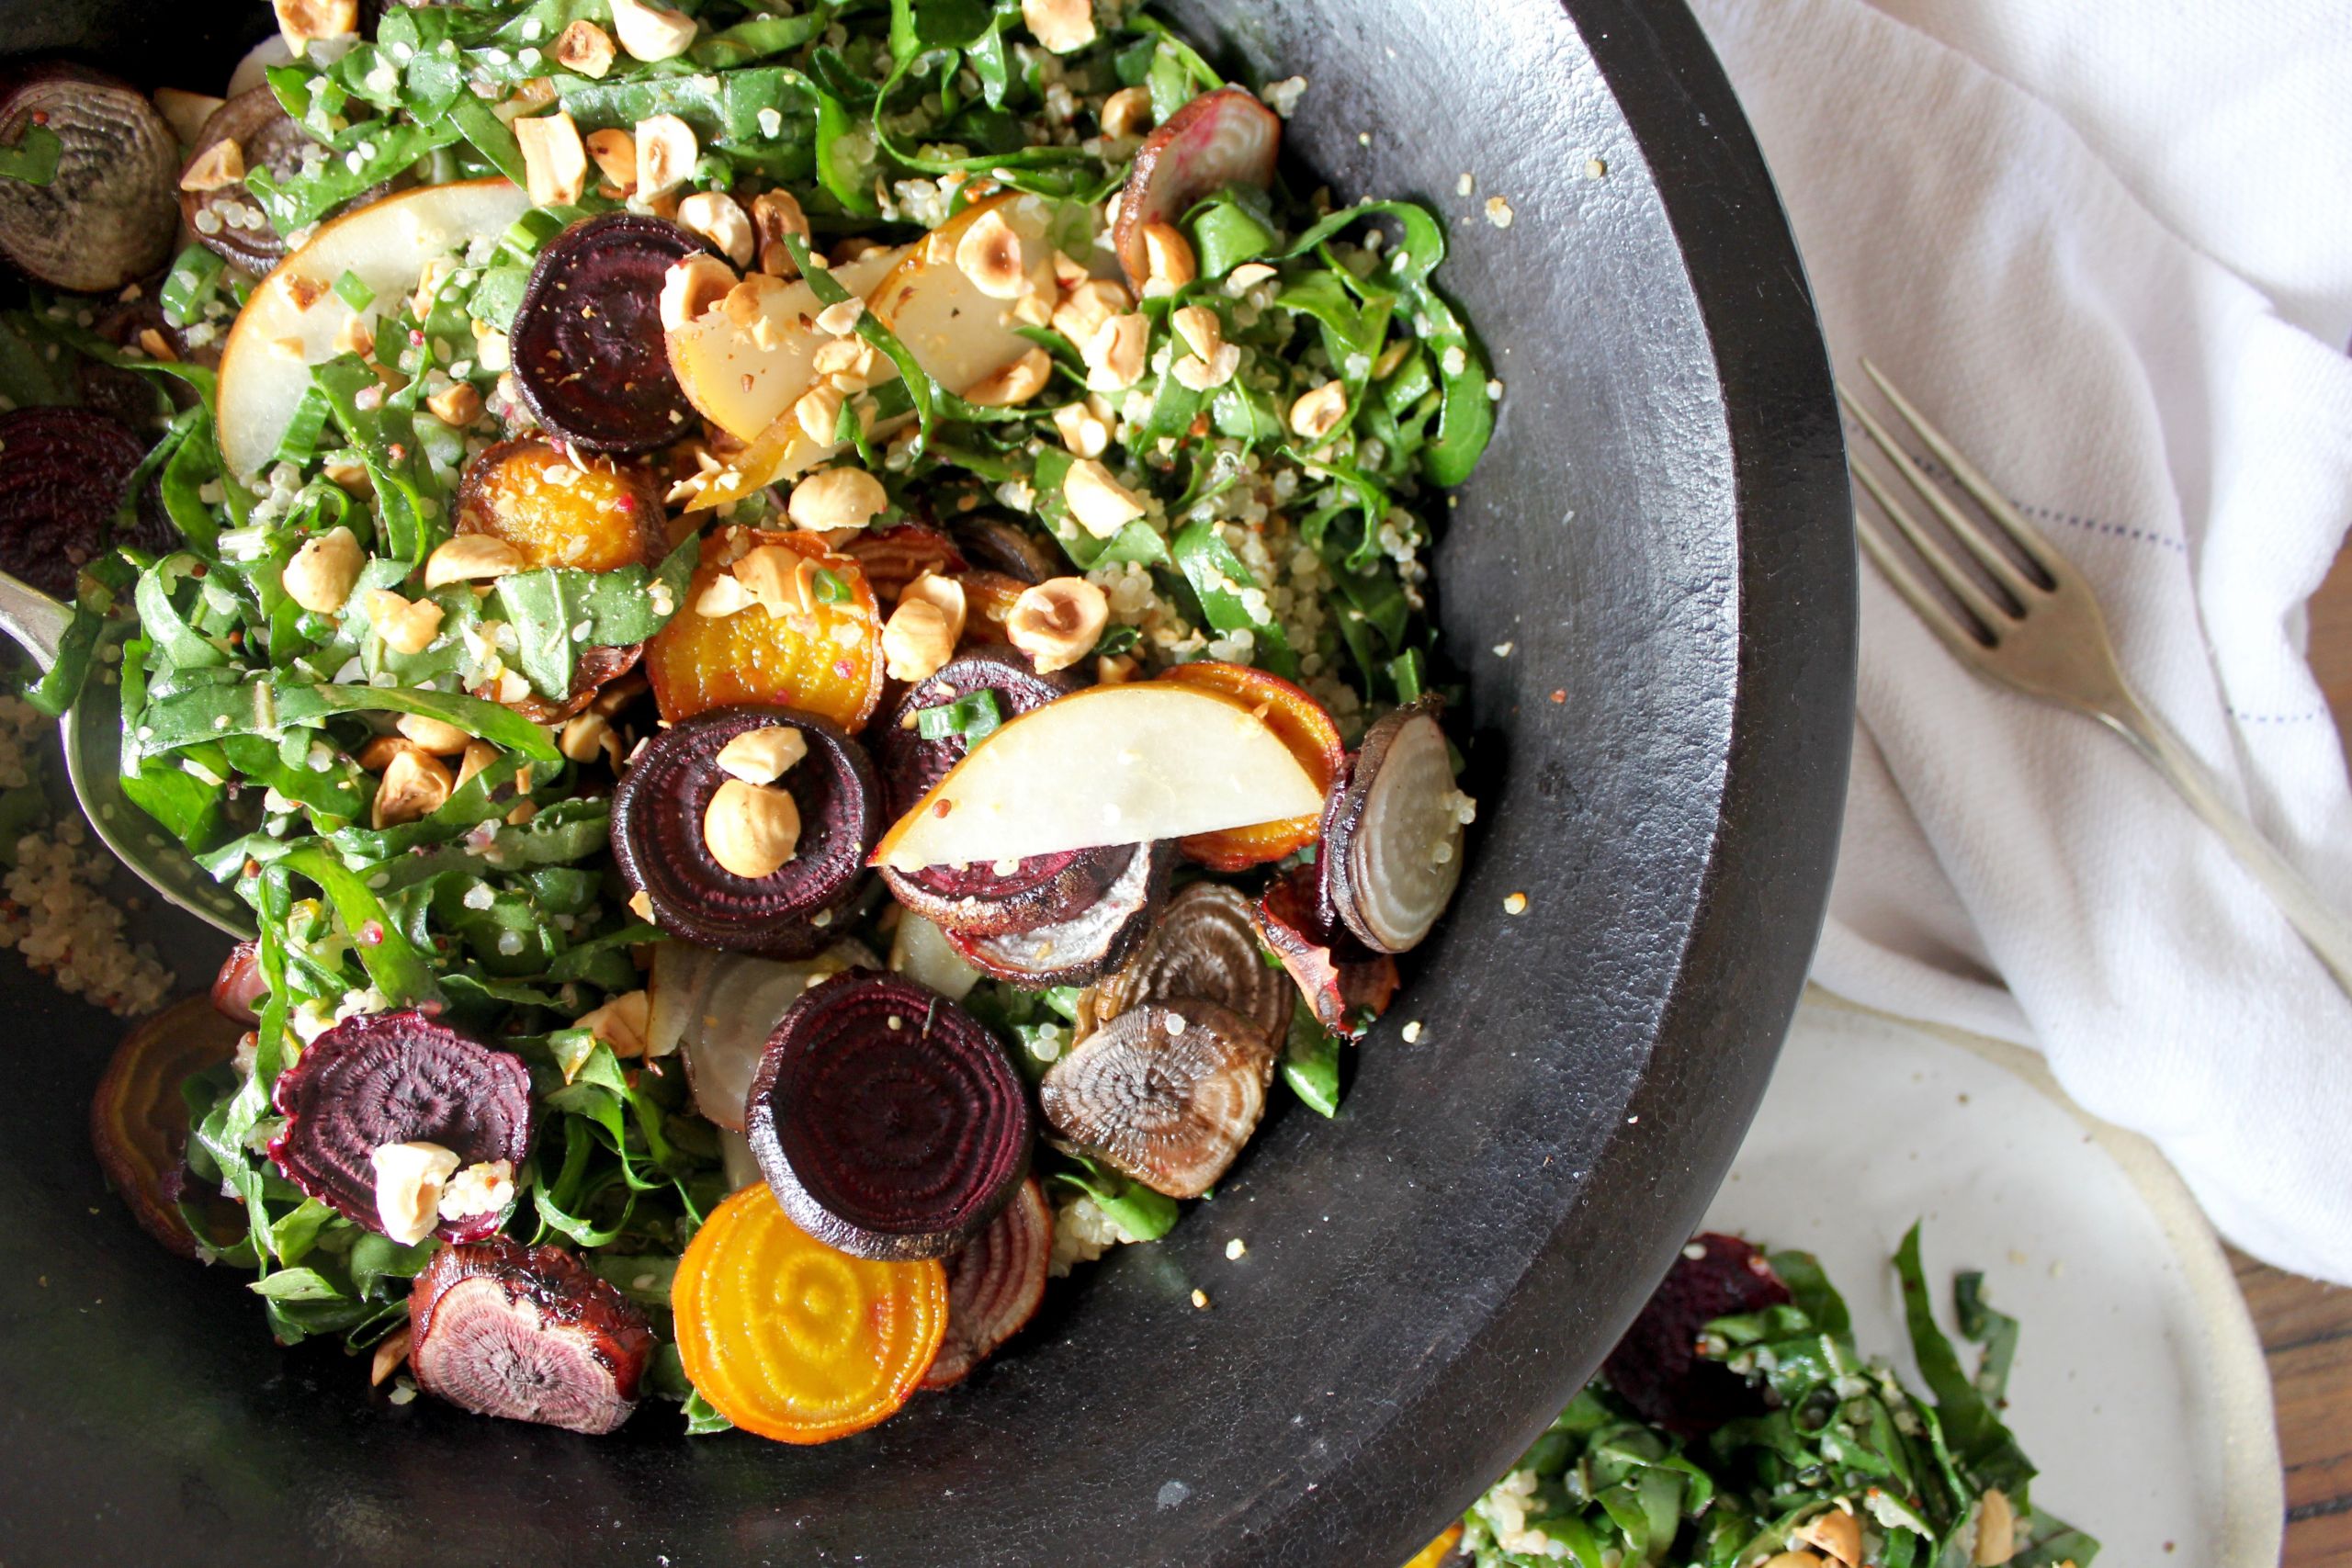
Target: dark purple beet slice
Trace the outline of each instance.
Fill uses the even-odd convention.
[[[947,929],[948,941],[968,962],[992,976],[1028,988],[1088,984],[1123,964],[1148,932],[1166,895],[1174,859],[1172,844],[1125,847],[1110,852],[1126,857],[1120,870],[1092,902],[1059,920],[1021,931],[978,934]]]
[[[948,1278],[949,1321],[941,1347],[922,1386],[940,1391],[961,1382],[982,1360],[1026,1325],[1044,1298],[1050,1269],[1055,1220],[1035,1177],[1023,1180],[1012,1198],[985,1230],[944,1261]]]
[[[771,1037],[747,1101],[747,1137],[769,1185],[794,1223],[835,1249],[871,1259],[944,1258],[981,1231],[1013,1195],[1026,1172],[1035,1127],[1024,1083],[992,1032],[955,1003],[905,977],[852,969],[807,991],[786,1014]]]
[[[901,903],[946,930],[978,933],[1027,930],[1067,918],[1091,902],[1125,862],[1122,851],[1095,849],[1028,857],[1003,870],[993,865],[933,866],[910,873],[885,867],[885,880]],[[1004,722],[1074,691],[1077,682],[1062,672],[1038,675],[1026,656],[1007,645],[987,645],[956,658],[909,690],[874,730],[876,760],[883,777],[890,818],[903,816],[967,754],[969,744],[960,735],[925,740],[917,728],[917,714],[986,690],[993,694]]]
[[[0,567],[58,599],[73,599],[78,571],[109,547],[117,503],[124,486],[144,456],[145,445],[118,420],[87,409],[35,408],[0,414]],[[143,542],[149,529],[143,526],[125,543]]]
[[[180,164],[176,139],[145,96],[123,81],[79,66],[49,62],[15,69],[0,89],[0,145],[21,146],[28,129],[38,124],[61,139],[59,164],[51,184],[37,186],[22,180],[0,180],[0,255],[37,282],[76,293],[109,293],[159,270],[171,258],[179,216],[175,196]]]
[[[1059,561],[1029,530],[1001,519],[985,517],[956,522],[951,532],[956,543],[972,563],[985,570],[997,571],[1033,585],[1057,574]]]
[[[626,773],[614,795],[611,840],[617,867],[629,888],[646,895],[662,929],[700,945],[786,960],[808,958],[840,937],[842,927],[829,917],[854,897],[865,860],[882,831],[879,787],[863,748],[831,721],[788,708],[749,705],[710,710],[658,733]],[[770,875],[754,880],[731,874],[710,854],[703,827],[711,800],[729,777],[715,761],[722,748],[739,734],[780,726],[799,729],[808,751],[775,785],[790,791],[800,815],[801,833],[796,856]]]
[[[559,1247],[532,1247],[503,1235],[439,1250],[417,1277],[411,1294],[411,1368],[421,1389],[472,1413],[538,1423],[592,1435],[611,1432],[626,1421],[636,1406],[642,1375],[658,1345],[650,1325],[639,1308]]]
[[[229,99],[206,120],[191,153],[191,164],[222,141],[235,141],[247,172],[265,168],[282,183],[302,174],[307,149],[324,152],[286,112],[270,87],[262,85]],[[200,242],[229,261],[255,274],[267,273],[290,252],[290,246],[277,231],[258,200],[240,183],[208,191],[178,191],[181,213]],[[328,218],[369,204],[386,193],[390,186],[379,184],[329,212]]]
[[[1644,1418],[1684,1437],[1698,1437],[1737,1417],[1759,1414],[1766,1408],[1762,1395],[1725,1366],[1699,1355],[1700,1334],[1707,1323],[1720,1317],[1754,1312],[1792,1301],[1791,1293],[1757,1247],[1736,1236],[1710,1233],[1693,1237],[1603,1365],[1613,1390]]]
[[[683,435],[691,410],[669,367],[658,301],[664,274],[674,262],[706,247],[694,234],[673,223],[646,215],[615,213],[584,220],[543,246],[521,299],[511,328],[513,367],[523,399],[547,431],[585,451],[639,453],[671,443]]]
[[[315,1038],[274,1084],[273,1101],[288,1122],[270,1145],[270,1156],[288,1180],[362,1226],[380,1233],[372,1152],[386,1145],[423,1141],[450,1149],[464,1167],[503,1159],[519,1168],[528,1152],[533,1114],[529,1072],[518,1056],[486,1046],[413,1010],[349,1018]],[[471,1241],[495,1229],[500,1216],[492,1213],[443,1221],[434,1233],[447,1241]]]

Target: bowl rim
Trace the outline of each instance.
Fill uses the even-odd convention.
[[[1591,1375],[1704,1214],[1756,1111],[1801,998],[1826,909],[1842,821],[1852,736],[1859,632],[1858,577],[1844,448],[1826,344],[1790,224],[1762,152],[1721,63],[1685,0],[1554,0],[1584,43],[1648,164],[1715,360],[1729,447],[1737,532],[1737,656],[1720,814],[1681,961],[1664,1001],[1656,1046],[1627,1106],[1634,1122],[1611,1137],[1579,1197],[1462,1348],[1310,1495],[1265,1496],[1237,1519],[1214,1568],[1277,1563],[1402,1563],[1501,1475]],[[1596,1218],[1645,1201],[1669,1217],[1646,1242],[1596,1226]],[[1624,1283],[1602,1295],[1580,1258],[1631,1247],[1638,1256],[1613,1270]],[[1564,1348],[1556,1323],[1568,1292],[1600,1330]],[[1661,1168],[1702,1173],[1665,1198],[1654,1179]],[[1723,1113],[1690,1117],[1693,1094],[1713,1097]]]

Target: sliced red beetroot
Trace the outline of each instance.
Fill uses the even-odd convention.
[[[1214,1001],[1256,1024],[1270,1041],[1282,1039],[1291,1016],[1290,988],[1279,972],[1265,964],[1248,898],[1226,884],[1200,881],[1172,898],[1132,958],[1089,992],[1093,1020],[1103,1023],[1132,1008],[1155,1003],[1181,1008],[1191,998]]]
[[[1451,749],[1438,719],[1435,699],[1425,699],[1387,714],[1368,730],[1341,788],[1327,811],[1320,858],[1327,895],[1349,929],[1373,950],[1392,953],[1407,951],[1423,940],[1448,906],[1462,873],[1465,799],[1455,785]]]
[[[288,1180],[360,1225],[381,1234],[372,1152],[384,1145],[424,1141],[455,1153],[460,1168],[503,1160],[518,1169],[530,1150],[532,1107],[529,1072],[518,1056],[482,1044],[414,1010],[355,1016],[318,1035],[276,1082],[272,1099],[287,1122],[269,1146],[270,1156]],[[433,1233],[449,1241],[471,1241],[496,1228],[500,1215],[493,1213],[442,1221]]]
[[[677,224],[640,214],[611,213],[573,224],[542,247],[510,328],[513,368],[524,401],[549,433],[585,451],[637,453],[673,442],[684,434],[691,410],[669,366],[658,303],[663,276],[673,263],[707,246]]]
[[[1130,1010],[1096,1031],[1048,1071],[1039,1089],[1043,1115],[1061,1138],[1159,1191],[1176,1198],[1196,1198],[1220,1179],[1259,1124],[1278,1051],[1254,1022],[1208,1001],[1192,1000],[1171,1006],[1151,1005]]]
[[[973,565],[1035,585],[1057,574],[1060,567],[1058,553],[1050,552],[1031,531],[1012,523],[994,518],[980,517],[957,521],[952,530],[955,540]]]
[[[605,1434],[623,1425],[636,1407],[643,1374],[659,1343],[643,1312],[560,1247],[529,1246],[502,1235],[437,1251],[412,1287],[410,1365],[420,1388],[472,1413],[548,1425],[589,1435]]]
[[[1359,1035],[1385,1010],[1400,982],[1393,957],[1369,950],[1346,929],[1322,893],[1322,878],[1316,867],[1299,866],[1273,880],[1261,898],[1253,916],[1260,939],[1278,959],[1325,1029]]]
[[[1280,119],[1245,88],[1226,87],[1191,100],[1154,130],[1141,145],[1121,198],[1114,234],[1118,254],[1130,281],[1139,288],[1148,276],[1143,234],[1152,223],[1175,223],[1195,202],[1230,186],[1269,187],[1274,177],[1282,129]]]
[[[783,1017],[769,1043],[747,1102],[747,1134],[763,1172],[786,1212],[803,1230],[838,1250],[871,1259],[944,1258],[980,1232],[1009,1201],[1027,1170],[1035,1123],[1023,1081],[992,1032],[956,1004],[903,976],[850,970],[807,991]]]
[[[264,168],[283,184],[301,175],[309,150],[323,152],[286,112],[271,88],[263,85],[230,98],[207,119],[193,148],[188,167],[218,156],[219,143],[234,141],[242,165],[248,172]],[[206,191],[179,191],[180,211],[200,242],[231,262],[258,275],[268,272],[291,251],[258,201],[240,180]],[[379,185],[333,210],[328,217],[375,201],[390,187]]]
[[[855,894],[866,858],[883,830],[879,788],[863,748],[831,721],[789,708],[744,704],[703,713],[660,732],[639,752],[614,794],[611,842],[622,880],[650,899],[654,921],[667,931],[700,945],[784,960],[808,958],[840,938],[834,916]],[[781,728],[797,730],[806,752],[768,786],[788,793],[798,813],[799,831],[795,852],[771,874],[755,878],[732,873],[712,853],[706,823],[721,788],[734,776],[718,763],[721,751],[739,737]]]
[[[267,994],[267,982],[259,962],[257,941],[248,940],[237,943],[223,961],[210,990],[211,1006],[224,1017],[248,1026],[257,1023],[259,1010]]]
[[[56,173],[46,186],[0,178],[0,256],[37,282],[76,293],[109,293],[159,270],[170,258],[180,216],[175,197],[180,162],[175,136],[144,95],[120,80],[78,66],[50,62],[17,68],[0,89],[0,144],[21,149],[28,130],[37,125],[60,139]]]
[[[1791,1301],[1791,1293],[1758,1248],[1739,1237],[1712,1233],[1694,1236],[1604,1363],[1604,1371],[1615,1392],[1645,1419],[1684,1437],[1698,1437],[1733,1419],[1763,1412],[1762,1395],[1727,1367],[1699,1354],[1703,1325],[1720,1317],[1760,1311]]]
[[[982,934],[1032,929],[1070,917],[1093,900],[1125,862],[1118,851],[1075,851],[1031,857],[1005,865],[933,866],[910,873],[886,868],[883,875],[900,903],[946,930]],[[989,645],[962,655],[910,688],[875,730],[876,761],[884,778],[888,813],[894,820],[914,807],[969,750],[970,740],[957,732],[926,739],[920,728],[922,712],[944,708],[986,690],[1003,723],[1075,690],[1076,681],[1064,673],[1037,674],[1026,656],[1008,646]]]
[[[967,562],[952,539],[939,529],[922,524],[905,523],[882,530],[862,532],[842,547],[843,553],[857,560],[876,597],[887,603],[896,603],[906,586],[926,573],[944,576],[966,570]]]
[[[1120,870],[1092,902],[1058,920],[1015,932],[978,933],[947,929],[948,941],[969,963],[993,977],[1028,988],[1087,984],[1120,966],[1146,937],[1165,897],[1174,858],[1173,845],[1155,844],[1123,848],[1110,852],[1126,857]]]
[[[71,600],[80,569],[105,553],[112,541],[117,505],[145,452],[145,445],[118,420],[87,409],[33,408],[0,414],[0,567],[54,597]]]
[[[922,1386],[934,1391],[962,1382],[977,1365],[1026,1325],[1044,1298],[1051,1263],[1054,1221],[1040,1183],[1034,1177],[1024,1180],[1006,1206],[980,1235],[947,1258],[949,1316],[945,1335]]]

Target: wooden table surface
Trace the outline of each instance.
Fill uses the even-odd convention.
[[[2238,1276],[2267,1350],[2273,1378],[2289,1506],[2283,1568],[2352,1568],[2352,1291],[2319,1285],[2235,1256]],[[2343,733],[2352,735],[2352,549],[2346,549],[2312,606],[2311,658]]]

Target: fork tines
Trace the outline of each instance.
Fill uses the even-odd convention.
[[[1857,537],[1889,581],[1923,619],[1948,640],[1962,637],[1977,649],[1997,645],[2005,629],[2022,617],[2036,597],[2054,592],[2068,569],[2057,550],[1866,357],[1860,367],[1930,456],[1983,510],[2020,558],[2014,559],[1990,527],[1961,507],[1937,485],[1876,415],[1841,384],[1838,396],[1888,463],[1941,523],[1966,558],[1923,525],[1858,455],[1849,455],[1851,473],[1931,575],[1974,625],[1963,625],[1946,601],[1931,591],[1866,509],[1856,508]]]

